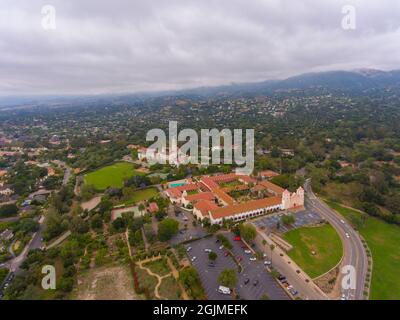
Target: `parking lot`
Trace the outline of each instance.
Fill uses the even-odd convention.
[[[186,248],[191,247],[191,249],[188,253],[190,259],[197,257],[192,263],[199,273],[204,289],[209,300],[229,300],[233,298],[229,295],[225,295],[217,292],[218,286],[218,277],[221,271],[228,268],[238,270],[238,267],[231,256],[225,256],[226,249],[219,249],[220,243],[216,243],[216,236],[202,239],[186,245]],[[242,242],[232,241],[233,234],[226,234],[230,241],[234,247],[232,251],[236,257],[242,257],[241,263],[243,267],[242,271],[238,276],[238,280],[236,290],[241,299],[252,300],[260,300],[265,293],[270,299],[277,300],[287,300],[289,298],[281,287],[276,282],[269,273],[266,272],[263,261],[249,261],[251,255],[245,254],[244,250],[241,246]],[[209,266],[208,254],[204,249],[210,249],[219,255],[213,267]],[[245,279],[249,279],[249,283],[245,284]],[[255,279],[259,282],[255,285]]]
[[[180,231],[170,240],[171,244],[178,244],[188,240],[204,237],[208,233],[199,225],[193,227],[193,217],[191,213],[185,212],[180,209],[175,209],[177,212],[170,210],[169,215],[180,222]],[[186,229],[185,227],[186,224]]]
[[[323,219],[317,212],[310,210],[304,210],[293,214],[295,218],[295,222],[292,226],[287,226],[281,223],[280,224],[281,217],[286,213],[280,213],[264,217],[256,220],[252,223],[258,227],[265,230],[266,232],[277,231],[284,233],[295,228],[299,228],[307,225],[314,224],[319,222]],[[279,229],[277,228],[279,222]]]

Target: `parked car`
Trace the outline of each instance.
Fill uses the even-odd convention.
[[[193,262],[198,258],[195,256],[193,257],[192,257],[191,261]]]
[[[230,295],[231,292],[229,288],[223,286],[219,286],[217,290],[219,293],[227,295]]]
[[[211,253],[212,251],[213,250],[207,248],[203,250],[207,253]]]
[[[292,295],[294,296],[298,294],[298,291],[293,288],[289,290]]]
[[[208,261],[208,266],[211,267],[215,267],[215,263],[210,261],[209,263]]]
[[[188,252],[190,252],[192,249],[193,248],[189,246],[186,250]]]
[[[244,284],[247,285],[249,283],[250,279],[248,278],[247,278],[244,280]]]
[[[224,255],[226,258],[229,254],[230,253],[226,251],[224,254]]]
[[[269,266],[273,263],[270,262],[272,261],[266,260],[264,261],[264,265]]]
[[[249,260],[251,261],[255,261],[258,260],[254,257],[250,257]]]
[[[347,233],[345,234],[346,238],[350,238],[350,235]]]
[[[259,282],[257,279],[253,281],[253,286],[257,286]]]
[[[251,251],[247,249],[248,250],[244,250],[245,253],[247,254],[251,254]]]
[[[222,245],[218,248],[221,250],[225,247]]]
[[[241,237],[239,236],[235,236],[233,240],[236,241],[241,241]]]

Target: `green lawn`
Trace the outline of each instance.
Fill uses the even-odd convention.
[[[133,195],[131,196],[129,200],[125,201],[124,202],[125,205],[132,205],[137,203],[141,201],[148,200],[154,197],[158,194],[158,192],[157,188],[151,187],[152,188],[148,188],[140,190],[134,191]]]
[[[135,175],[143,175],[143,173],[135,170],[133,165],[129,163],[125,162],[121,162],[108,166],[107,166],[85,175],[85,183],[89,185],[93,185],[96,189],[100,190],[104,190],[109,187],[116,187],[120,188],[123,187],[124,179],[131,177]]]
[[[370,298],[375,300],[380,299],[389,299],[400,300],[400,229],[398,226],[389,224],[381,220],[369,216],[363,226],[359,230],[360,234],[365,238],[372,253],[373,263],[371,290]],[[359,212],[346,208],[332,202],[327,202],[327,204],[337,211],[350,221],[352,216],[360,215]]]
[[[339,236],[331,225],[326,224],[318,227],[305,227],[292,230],[284,234],[284,239],[292,245],[293,245],[293,249],[288,254],[312,279],[323,274],[331,269],[340,261],[343,252],[341,240]],[[314,250],[315,255],[311,254]]]

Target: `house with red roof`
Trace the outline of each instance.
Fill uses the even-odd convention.
[[[154,213],[160,210],[159,209],[159,208],[156,202],[151,202],[148,206],[147,210],[148,210],[149,213]]]

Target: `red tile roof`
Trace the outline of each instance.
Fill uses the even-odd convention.
[[[149,207],[149,212],[155,212],[159,210],[159,208],[156,202],[152,202],[150,203],[148,209]]]
[[[211,192],[202,192],[200,193],[199,193],[191,195],[188,195],[184,198],[187,200],[191,202],[193,202],[203,200],[210,200],[210,201],[215,199],[215,197],[213,193]]]
[[[222,190],[220,189],[214,189],[213,192],[218,199],[223,202],[227,204],[225,205],[232,205],[236,203],[236,201],[230,196]]]
[[[233,215],[245,212],[264,208],[281,204],[282,200],[281,197],[268,197],[270,198],[265,198],[251,201],[246,203],[244,203],[223,207],[218,208],[211,211],[210,214],[214,219],[224,218],[229,217]]]
[[[262,171],[258,174],[262,177],[267,178],[271,178],[277,176],[279,176],[279,174],[271,170],[264,170],[266,171]]]
[[[263,186],[269,191],[277,195],[281,195],[284,191],[284,189],[268,181],[263,181],[259,183],[259,184]]]
[[[207,200],[201,200],[194,205],[194,208],[200,211],[203,217],[208,217],[209,215],[209,211],[219,208],[214,202]]]
[[[195,184],[186,184],[186,185],[170,188],[166,189],[165,191],[172,197],[176,198],[181,196],[183,191],[188,191],[197,190],[198,188],[199,187]]]

